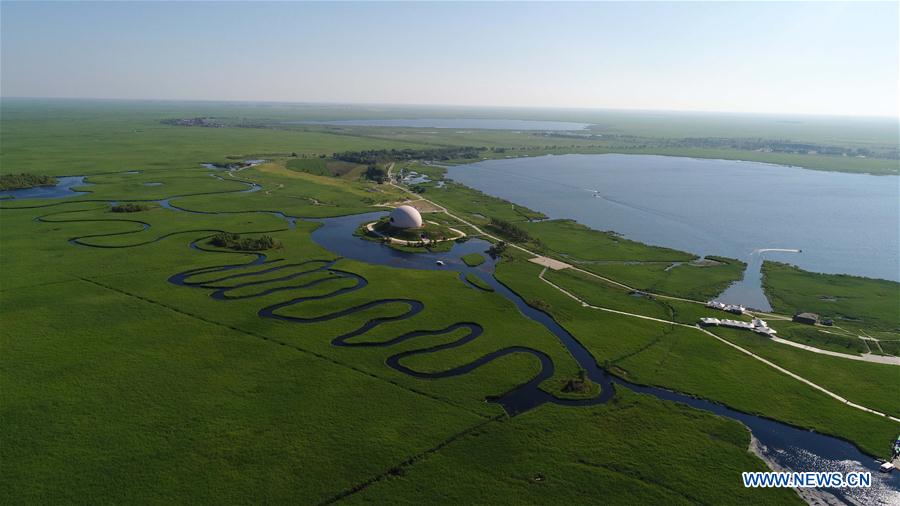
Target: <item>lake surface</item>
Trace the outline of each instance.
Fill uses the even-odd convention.
[[[448,168],[448,177],[484,192],[541,211],[553,218],[571,218],[595,229],[616,231],[631,239],[703,255],[724,255],[750,263],[748,284],[730,292],[738,301],[763,310],[758,287],[758,267],[763,259],[790,262],[813,272],[844,273],[900,281],[900,177],[817,171],[752,162],[641,155],[599,155],[571,155],[492,160]],[[778,250],[803,250],[798,253]]]
[[[4,191],[0,192],[0,196],[6,197],[8,196],[17,199],[32,199],[61,198],[70,197],[84,194],[89,192],[74,191],[74,187],[91,185],[84,182],[85,176],[66,176],[57,178],[58,183],[54,186],[44,186],[22,189]]]
[[[583,130],[591,124],[570,122],[504,119],[489,119],[461,118],[457,119],[439,118],[409,118],[407,119],[372,119],[286,122],[290,124],[310,124],[344,126],[397,127],[421,128],[458,129],[516,130],[553,131],[560,131]]]

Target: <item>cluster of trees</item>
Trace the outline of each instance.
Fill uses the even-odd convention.
[[[364,174],[365,178],[379,183],[383,183],[387,181],[388,178],[385,170],[373,164],[369,164]]]
[[[273,249],[283,247],[280,241],[268,235],[263,235],[259,238],[245,237],[243,238],[238,234],[223,232],[216,235],[211,239],[211,243],[215,246],[241,251],[255,251]]]
[[[22,173],[18,174],[8,174],[0,175],[0,191],[10,190],[21,189],[43,186],[52,186],[57,184],[57,179],[51,176]]]
[[[492,217],[488,226],[514,242],[527,242],[532,240],[532,237],[524,230],[512,223],[504,220]]]
[[[788,140],[767,139],[759,138],[735,138],[697,137],[699,138],[665,139],[660,142],[665,146],[711,148],[727,148],[741,150],[763,151],[783,153],[806,154],[819,154],[835,156],[859,156],[898,159],[898,149],[891,149],[875,150],[863,147],[853,148],[838,146],[796,142]]]
[[[481,148],[469,146],[461,147],[428,148],[414,149],[404,149],[353,151],[340,152],[333,155],[333,159],[368,165],[372,165],[394,161],[413,160],[439,160],[462,159],[476,159],[485,148]]]
[[[589,393],[591,390],[593,385],[586,372],[584,369],[580,369],[576,377],[567,380],[562,389],[563,392],[576,393]]]
[[[507,243],[502,241],[501,241],[496,244],[491,245],[487,252],[491,257],[491,258],[495,259],[502,255],[506,251],[507,247]]]
[[[214,120],[213,118],[203,117],[197,117],[193,118],[183,118],[165,119],[161,121],[161,123],[170,125],[179,126],[202,127],[213,128],[221,128],[225,126],[222,122]]]
[[[586,134],[551,132],[543,132],[535,134],[542,137],[568,139],[602,140],[604,144],[599,144],[579,147],[602,147],[608,149],[632,149],[668,147],[684,148],[727,149],[796,154],[819,154],[824,155],[892,159],[900,159],[900,151],[894,146],[851,147],[799,142],[782,139],[714,137],[668,138],[652,138],[620,134]],[[577,146],[549,145],[544,149],[557,149]]]
[[[150,208],[146,205],[143,204],[127,203],[113,205],[110,211],[120,213],[128,213],[144,211]]]

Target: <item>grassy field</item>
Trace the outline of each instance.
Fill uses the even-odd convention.
[[[291,170],[303,172],[321,176],[326,176],[339,177],[350,180],[354,180],[359,178],[365,170],[365,166],[358,164],[325,158],[303,158],[299,159],[291,159],[286,162],[286,167]]]
[[[719,328],[715,333],[827,388],[853,401],[896,416],[900,415],[900,400],[895,396],[897,383],[900,379],[896,366],[855,361],[806,352],[779,344],[753,333]]]
[[[896,150],[897,128],[895,122],[874,118],[830,118],[747,115],[575,110],[436,108],[385,107],[374,110],[324,105],[260,103],[244,104],[189,102],[153,102],[3,99],[3,136],[8,142],[0,157],[4,172],[29,172],[53,175],[89,174],[139,164],[166,167],[176,163],[223,160],[227,157],[286,156],[295,153],[312,157],[352,149],[393,148],[452,145],[502,149],[486,156],[514,156],[569,153],[629,153],[747,160],[824,170],[886,174],[900,174],[897,159],[865,158],[716,148],[670,147],[671,142],[686,138],[776,139],[838,147]],[[290,123],[314,120],[444,117],[455,118],[497,118],[585,122],[591,124],[592,139],[546,137],[537,132],[522,131],[341,127]],[[170,118],[213,117],[228,128],[180,127],[159,123]],[[68,169],[53,166],[67,150],[72,158],[67,161]],[[54,137],[53,147],[43,145],[45,135]],[[43,156],[49,166],[34,163]]]
[[[708,501],[717,504],[743,504],[761,501],[767,504],[802,504],[797,496],[787,490],[749,491],[740,486],[739,477],[741,471],[764,469],[746,450],[749,436],[739,424],[678,405],[660,402],[645,396],[625,392],[609,405],[572,411],[555,406],[545,406],[534,412],[500,423],[493,423],[452,443],[440,451],[422,457],[421,462],[405,467],[364,489],[350,500],[356,503],[415,503],[426,493],[447,504],[467,503],[474,496],[484,503],[503,504],[594,503],[599,496],[619,503],[638,504],[694,504]],[[714,485],[702,477],[724,477]],[[632,423],[636,416],[641,416],[641,424]]]
[[[587,263],[599,261],[626,261],[663,262],[667,263],[689,261],[696,257],[691,254],[667,248],[647,245],[627,239],[613,232],[602,232],[591,229],[573,220],[547,220],[539,222],[524,223],[519,226],[544,244],[546,252],[558,258],[576,263]]]
[[[863,340],[856,336],[847,334],[837,329],[830,329],[823,327],[791,322],[773,321],[770,326],[778,331],[778,336],[795,342],[837,352],[853,354],[860,354],[870,351]]]
[[[49,209],[3,211],[3,228],[17,241],[2,241],[2,255],[17,286],[4,284],[3,292],[3,338],[4,421],[14,429],[3,433],[17,448],[3,458],[29,462],[3,477],[7,498],[40,501],[76,500],[88,496],[126,501],[159,500],[189,497],[198,502],[239,499],[261,484],[269,501],[298,497],[311,501],[322,501],[480,424],[498,412],[479,399],[517,385],[536,371],[527,357],[512,356],[487,365],[469,376],[425,383],[384,370],[384,353],[334,348],[321,338],[348,330],[376,314],[312,327],[306,333],[255,317],[258,306],[275,296],[245,301],[217,301],[200,292],[167,284],[166,276],[186,266],[218,265],[223,259],[187,248],[188,242],[218,230],[246,233],[269,231],[285,244],[276,254],[287,259],[334,258],[308,241],[311,223],[291,232],[274,216],[241,213],[225,216],[178,213],[159,208],[139,213],[148,230],[123,220],[107,221],[110,211],[94,203],[70,203],[52,206],[53,213],[64,207],[65,221],[33,222]],[[533,346],[553,355],[560,378],[575,375],[574,363],[544,330],[524,321],[501,297],[469,293],[450,273],[396,270],[344,261],[337,266],[365,275],[375,292],[341,297],[346,307],[374,297],[414,295],[444,310],[378,328],[364,337],[374,343],[423,326],[442,328],[460,313],[481,323],[492,337],[462,349],[409,359],[405,365],[424,371],[448,369],[508,344]],[[381,424],[379,416],[425,409],[430,416]],[[333,309],[333,301],[290,311],[293,316],[317,315]],[[394,402],[371,407],[357,402],[355,396],[392,397]],[[127,233],[83,238],[84,243],[107,248],[74,248],[65,240],[84,235]],[[290,479],[295,461],[305,461],[303,479]],[[623,478],[598,472],[594,479],[612,485]],[[386,443],[395,449],[374,459],[368,455]],[[32,459],[37,444],[56,459]],[[54,269],[28,268],[56,257]],[[687,453],[689,444],[678,442],[669,451]],[[743,431],[735,427],[731,437],[740,442]],[[200,475],[184,471],[197,466],[205,468]],[[428,344],[447,342],[449,335]],[[348,468],[345,458],[358,462]],[[78,354],[77,365],[67,358]],[[73,420],[61,426],[55,420]]]
[[[750,332],[718,328],[715,332],[744,347],[794,372],[859,403],[891,414],[900,414],[900,403],[896,402],[894,394],[899,374],[894,366],[853,361],[810,353],[773,342],[769,339]],[[700,305],[668,300],[629,296],[626,290],[593,282],[583,274],[564,270],[546,273],[546,278],[595,306],[644,315],[691,325],[695,324],[701,316],[709,316],[711,312]],[[819,330],[807,325],[772,320],[770,325],[778,330],[780,337],[843,353],[855,353],[867,351],[863,348],[850,348],[844,344],[849,339],[823,333],[829,340],[818,338],[808,341],[801,338]],[[856,338],[854,345],[863,346],[862,341]],[[729,316],[749,321],[749,317]]]
[[[599,363],[607,365],[613,373],[633,382],[660,386],[720,402],[742,411],[759,414],[851,440],[872,454],[883,454],[888,440],[896,435],[897,423],[849,408],[795,380],[789,378],[698,331],[651,321],[619,316],[586,308],[540,281],[537,276],[541,268],[531,263],[515,261],[502,264],[497,272],[500,279],[527,299],[541,299],[555,319],[587,346]],[[862,377],[851,382],[840,383],[853,374],[830,379],[817,376],[828,387],[833,386],[858,401],[877,399],[882,406],[896,404],[888,400],[898,380],[892,365],[874,370],[871,382]],[[618,310],[638,309],[637,304],[656,308],[656,317],[662,318],[663,309],[639,298],[631,301],[622,298]],[[799,358],[813,364],[808,367],[823,371],[836,364],[817,361],[819,356],[798,350]],[[780,356],[795,351],[772,348],[772,355]],[[840,361],[842,368],[852,372],[855,364],[847,365]],[[872,392],[873,384],[884,389]],[[806,367],[797,373],[808,372]],[[599,294],[594,297],[612,297]]]
[[[862,325],[895,332],[900,331],[900,283],[845,275],[832,275],[807,272],[788,264],[766,261],[763,265],[763,287],[774,309],[785,313],[806,312],[818,313],[822,318],[833,318],[836,324],[853,326]]]
[[[641,290],[700,300],[704,300],[715,297],[734,281],[741,279],[746,264],[734,259],[721,258],[702,260],[688,253],[661,247],[647,245],[623,238],[613,233],[595,231],[570,220],[552,220],[520,225],[530,234],[538,239],[545,253],[583,269]]]
[[[489,291],[494,291],[494,288],[479,278],[479,277],[472,273],[467,273],[465,276],[466,281],[467,281],[478,288],[482,290]]]
[[[261,120],[294,120],[298,110],[288,106],[53,101],[40,107],[4,101],[1,120],[3,173],[87,174],[84,196],[50,200],[5,199],[0,207],[0,386],[0,460],[0,503],[194,503],[370,501],[460,503],[478,497],[492,503],[590,501],[692,503],[799,502],[791,491],[749,491],[739,486],[738,472],[765,468],[747,449],[750,435],[739,423],[623,390],[609,404],[584,409],[549,405],[513,418],[486,400],[530,381],[542,368],[533,354],[518,352],[497,358],[464,375],[428,378],[513,346],[536,350],[550,358],[555,372],[540,387],[555,396],[580,367],[555,336],[477,278],[448,271],[401,269],[340,258],[311,240],[318,223],[299,219],[293,226],[277,213],[313,219],[381,210],[407,196],[392,186],[359,180],[358,168],[317,156],[338,151],[422,146],[422,142],[315,128],[199,128],[165,125],[163,119],[200,116],[238,118],[248,127]],[[693,330],[585,309],[538,279],[539,268],[506,254],[497,277],[527,300],[538,303],[584,342],[597,359],[625,378],[691,393],[745,410],[850,439],[872,454],[883,454],[883,439],[895,436],[897,426],[844,406]],[[699,297],[734,277],[738,263],[692,266],[693,255],[635,243],[570,222],[536,221],[542,214],[455,184],[424,183],[425,195],[480,226],[497,217],[524,229],[548,255],[661,291]],[[845,361],[809,360],[808,353],[754,341],[745,345],[857,401],[896,413],[894,371]],[[546,277],[598,305],[684,323],[694,322],[703,308],[696,304],[630,296],[626,290],[579,273],[561,270]],[[271,236],[281,246],[267,251],[266,263],[251,265],[257,254],[212,247],[209,239],[222,231],[248,237]],[[206,169],[201,162],[228,163],[253,157],[266,163],[233,171]],[[478,325],[483,335],[454,347],[467,334],[458,324]],[[174,274],[197,269],[189,287],[169,282]],[[112,212],[112,202],[147,206],[131,213]],[[436,212],[426,219],[472,232]],[[425,376],[410,376],[388,365],[400,353],[399,364]],[[441,168],[409,164],[439,180]],[[279,305],[276,314],[296,322],[264,316],[264,309]],[[367,326],[337,347],[334,340]],[[463,259],[470,266],[485,261],[482,255]],[[321,115],[341,115],[323,105]]]

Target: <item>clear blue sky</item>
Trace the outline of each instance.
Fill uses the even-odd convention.
[[[898,3],[590,3],[169,3],[22,3],[2,1],[0,92],[3,96],[128,98],[439,104],[757,112],[898,116]]]

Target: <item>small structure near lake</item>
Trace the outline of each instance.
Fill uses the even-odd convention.
[[[819,315],[814,313],[805,312],[795,314],[792,319],[794,322],[807,324],[812,325],[816,325],[819,320]]]
[[[392,227],[404,229],[413,228],[421,228],[423,225],[423,221],[421,215],[417,209],[408,205],[401,205],[393,210],[390,215],[389,222]]]
[[[741,305],[729,304],[724,303],[713,300],[711,300],[706,303],[706,307],[710,308],[724,311],[735,314],[743,314],[745,310],[745,307]]]

